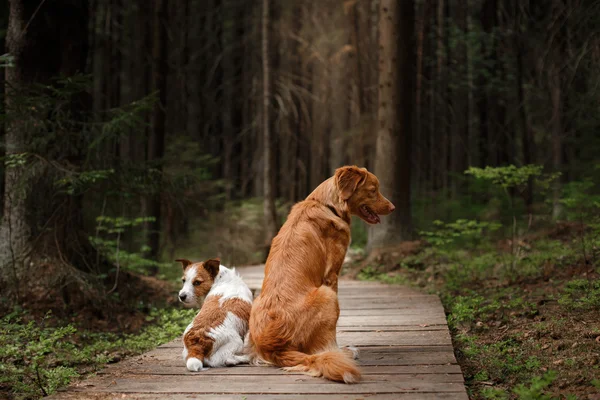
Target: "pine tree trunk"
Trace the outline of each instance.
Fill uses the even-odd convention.
[[[389,198],[396,207],[396,212],[382,218],[381,225],[370,228],[368,248],[372,249],[397,243],[403,240],[410,240],[412,233],[411,204],[410,200],[411,188],[411,146],[413,131],[413,125],[415,68],[414,63],[415,57],[414,0],[380,0],[379,37],[379,92],[378,127],[376,147],[375,172],[379,179],[382,193]]]
[[[14,58],[14,66],[6,69],[6,105],[7,117],[5,143],[7,157],[27,152],[31,142],[48,133],[38,129],[49,116],[20,108],[17,97],[23,95],[36,84],[49,84],[52,78],[59,75],[68,76],[83,71],[87,57],[88,21],[89,13],[87,0],[74,3],[49,3],[43,15],[34,15],[40,3],[36,0],[11,0],[6,45],[8,51]],[[42,236],[47,232],[37,230],[44,225],[53,228],[55,251],[62,254],[66,261],[82,267],[84,252],[90,249],[85,237],[80,243],[83,222],[80,196],[53,198],[51,202],[46,198],[40,198],[54,183],[52,172],[30,158],[25,158],[26,164],[7,167],[4,179],[6,193],[3,206],[3,220],[0,229],[0,281],[11,282],[11,288],[17,291],[20,278],[27,273],[29,267],[27,261],[33,248],[34,235]],[[74,164],[81,162],[81,148],[65,148],[55,144],[56,148],[47,148],[51,156],[60,154]],[[73,104],[73,110],[77,112],[83,98],[79,98],[77,105]],[[46,215],[54,215],[51,221],[46,219]],[[56,200],[60,201],[61,206],[56,208]],[[35,215],[29,212],[35,209]]]
[[[167,0],[155,0],[154,17],[153,62],[153,89],[158,92],[158,98],[153,107],[151,124],[152,128],[148,144],[148,159],[160,173],[162,169],[162,159],[164,155],[166,119],[165,107],[166,103],[168,66],[167,59],[167,29],[165,20],[167,15],[168,5]],[[150,249],[150,256],[157,261],[160,253],[161,222],[162,218],[161,211],[161,197],[160,188],[156,188],[156,192],[147,199],[147,212],[148,216],[154,217],[154,221],[148,224],[148,245]],[[157,273],[157,269],[152,269],[150,273]]]
[[[265,243],[268,250],[272,239],[277,233],[277,219],[275,205],[275,195],[273,186],[274,180],[273,157],[273,150],[270,126],[271,122],[271,92],[269,60],[269,36],[270,14],[270,0],[263,0],[262,5],[262,44],[263,100],[262,120],[263,140],[263,155],[264,159],[263,170],[263,208],[265,227]]]

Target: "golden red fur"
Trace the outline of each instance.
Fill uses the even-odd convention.
[[[350,354],[339,349],[336,340],[336,326],[339,315],[339,306],[337,296],[338,278],[350,239],[350,229],[351,215],[357,215],[367,222],[374,224],[380,222],[378,214],[387,215],[394,210],[393,204],[380,194],[378,178],[363,168],[347,166],[336,170],[335,175],[321,184],[304,200],[293,207],[286,222],[273,240],[265,268],[265,277],[260,295],[253,304],[250,320],[250,332],[249,343],[254,357],[287,369],[324,377],[331,380],[352,383],[360,380],[360,373]]]

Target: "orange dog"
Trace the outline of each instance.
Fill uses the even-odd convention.
[[[322,183],[304,200],[293,207],[286,222],[273,240],[265,269],[265,277],[260,295],[255,301],[251,310],[249,343],[254,360],[270,363],[290,371],[299,371],[314,376],[322,376],[330,380],[354,383],[360,379],[360,373],[352,357],[353,351],[342,351],[336,344],[336,326],[339,315],[339,307],[337,295],[338,277],[350,240],[351,215],[356,215],[372,225],[380,222],[379,214],[386,215],[394,210],[394,205],[380,194],[378,178],[363,168],[346,166],[336,170],[335,175]]]

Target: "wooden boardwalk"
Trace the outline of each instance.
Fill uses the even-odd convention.
[[[336,383],[295,373],[287,373],[275,367],[240,366],[207,370],[196,373],[188,372],[181,357],[182,344],[180,339],[165,344],[150,352],[107,367],[95,377],[79,382],[52,397],[59,399],[184,399],[200,398],[224,400],[267,400],[280,399],[284,400],[393,399],[468,399],[461,371],[455,359],[443,308],[437,295],[427,295],[407,287],[386,285],[378,283],[341,280],[339,292],[341,313],[338,325],[338,345],[354,345],[360,348],[359,362],[364,378],[359,384],[351,385]],[[262,281],[262,267],[247,267],[239,270],[252,289],[259,289]]]

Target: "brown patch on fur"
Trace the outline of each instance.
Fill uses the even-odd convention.
[[[388,214],[395,208],[379,191],[379,183],[376,177],[363,168],[348,166],[337,169],[334,176],[322,183],[307,198],[293,207],[286,222],[272,242],[271,250],[265,266],[265,276],[261,293],[252,306],[250,321],[250,342],[256,356],[277,365],[339,381],[354,382],[361,377],[355,363],[339,350],[336,343],[336,326],[339,315],[337,292],[338,278],[350,239],[350,214],[361,215],[361,207],[366,206],[378,214]]]
[[[218,327],[224,322],[228,312],[232,313],[242,320],[247,322],[250,316],[251,304],[239,298],[226,299],[221,306],[219,303],[222,296],[216,295],[207,298],[198,314],[194,319],[192,328],[186,333],[183,339],[184,343],[188,350],[188,358],[195,357],[204,362],[204,358],[210,357],[213,349],[214,340],[207,335],[212,329]],[[239,333],[243,338],[244,332],[240,331]]]
[[[184,271],[185,271],[186,267],[193,263],[192,262],[186,259],[178,259],[174,260],[181,263]]]
[[[224,309],[232,313],[236,316],[242,320],[247,322],[249,321],[252,305],[252,304],[239,298],[232,298],[224,301],[222,307]],[[237,332],[243,337],[245,334],[244,330]]]

